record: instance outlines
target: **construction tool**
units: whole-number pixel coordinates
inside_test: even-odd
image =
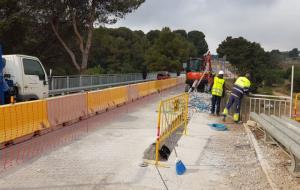
[[[176,158],[175,164],[176,168],[176,171],[177,175],[183,175],[185,173],[186,169],[185,165],[184,164],[178,157],[177,152],[175,147],[174,146],[174,150]]]

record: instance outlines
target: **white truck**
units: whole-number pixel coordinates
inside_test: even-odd
[[[12,81],[16,92],[15,94],[18,101],[23,101],[41,99],[48,97],[49,92],[48,77],[43,66],[41,62],[38,58],[32,56],[22,55],[3,55],[3,59],[5,63],[5,66],[3,72],[5,78]]]

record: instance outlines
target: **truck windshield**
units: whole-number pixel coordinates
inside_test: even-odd
[[[200,71],[202,68],[202,60],[198,59],[192,59],[188,62],[187,66],[187,70],[190,71]]]
[[[34,75],[39,76],[40,81],[41,80],[45,80],[45,74],[43,69],[41,65],[37,60],[29,59],[24,58],[23,60],[23,64],[24,70],[25,75]]]

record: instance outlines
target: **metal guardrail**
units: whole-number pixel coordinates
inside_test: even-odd
[[[99,89],[110,87],[130,84],[149,81],[157,79],[157,73],[148,73],[146,79],[143,79],[143,73],[130,73],[128,74],[114,74],[92,75],[84,75],[62,76],[53,76],[49,82],[49,95],[51,96],[68,93],[72,93],[86,90]],[[176,77],[176,73],[170,73],[171,77]]]
[[[278,96],[268,95],[256,94],[252,94],[248,96],[244,96],[241,107],[240,116],[240,120],[246,122],[250,117],[250,112],[253,112],[259,114],[274,115],[279,117],[284,116],[289,116],[290,114],[290,109],[292,105],[291,100],[291,98],[287,96]],[[230,96],[230,92],[228,91],[223,99],[221,103],[221,107],[223,110]],[[230,115],[233,115],[233,107],[229,112]]]
[[[266,95],[254,94],[248,97],[249,101],[249,112],[252,112],[260,114],[273,115],[281,117],[282,116],[286,116],[290,115],[290,107],[292,106],[291,99],[290,97],[284,96],[272,96]]]
[[[277,142],[278,142],[286,148],[286,150],[290,155],[292,159],[292,161],[291,165],[289,169],[295,176],[299,176],[300,178],[300,141],[299,143],[300,135],[300,128],[297,126],[292,124],[286,120],[275,116],[268,116],[265,114],[259,114],[252,112],[250,115],[251,119],[257,122],[264,130],[265,137],[264,138],[265,142],[269,143],[273,143],[277,144]],[[273,140],[276,139],[276,141]]]

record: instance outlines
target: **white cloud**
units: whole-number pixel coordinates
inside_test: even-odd
[[[220,42],[224,40],[227,36],[231,36],[235,37],[242,36],[249,40],[258,42],[267,50],[276,49],[285,50],[289,50],[295,47],[300,47],[300,27],[299,23],[300,13],[299,9],[300,5],[300,0],[146,0],[146,2],[136,11],[111,27],[116,27],[123,26],[128,27],[134,30],[142,30],[146,32],[153,29],[160,29],[166,25],[172,29],[199,30],[204,32],[211,51],[214,52]]]

